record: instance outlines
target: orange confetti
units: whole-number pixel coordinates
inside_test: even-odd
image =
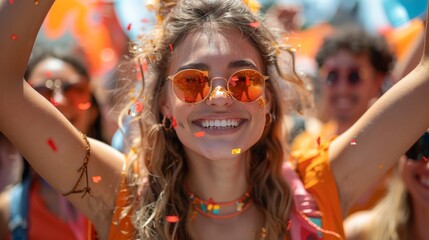
[[[289,231],[291,227],[292,221],[293,220],[289,220],[287,226],[287,230]]]
[[[48,71],[47,71],[44,73],[45,77],[49,79],[50,78],[52,78],[52,72]]]
[[[197,132],[194,134],[197,138],[204,137],[204,133],[205,135],[204,131],[200,131],[202,132]]]
[[[143,108],[143,104],[141,102],[137,101],[135,104],[135,109],[137,113],[138,113],[142,112]]]
[[[16,34],[12,34],[10,38],[15,41],[16,40],[18,40],[18,36]],[[12,2],[12,4],[13,4],[13,3]]]
[[[173,51],[173,45],[172,44],[169,45],[170,47],[171,54]]]
[[[78,108],[81,110],[87,110],[92,106],[91,102],[86,102],[88,103],[82,103],[78,104]]]
[[[166,218],[165,218],[167,222],[172,223],[177,223],[179,221],[179,217],[177,216],[166,216]]]
[[[93,182],[97,184],[102,180],[102,177],[100,176],[93,176],[92,179]]]
[[[320,136],[319,136],[316,141],[317,141],[318,148],[320,146],[321,140]]]
[[[248,25],[254,28],[258,28],[260,26],[260,22],[256,21],[251,23]]]
[[[49,138],[47,141],[48,144],[53,151],[56,152],[58,149],[55,143],[52,138]]]
[[[241,152],[241,148],[235,148],[237,149],[232,149],[232,153],[233,155],[238,154],[242,153]]]
[[[173,116],[172,118],[172,124],[173,128],[176,128],[177,127],[177,123],[175,118]]]

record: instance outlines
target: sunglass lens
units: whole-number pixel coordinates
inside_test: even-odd
[[[327,81],[328,86],[332,86],[336,85],[336,84],[338,81],[339,76],[338,75],[338,71],[329,71],[327,77],[326,81]]]
[[[174,90],[178,98],[185,102],[192,103],[196,103],[201,101],[209,94],[210,88],[208,76],[207,72],[200,71],[196,70],[185,70],[178,73],[174,78]]]
[[[360,81],[360,75],[358,70],[353,70],[351,71],[350,72],[348,78],[349,83],[352,85],[357,85]]]
[[[423,157],[428,158],[429,158],[429,133],[425,133],[406,153],[406,155],[409,159],[414,160],[419,160],[423,158]]]
[[[264,88],[264,83],[265,81],[263,76],[259,72],[252,70],[243,70],[235,73],[231,76],[228,82],[229,86],[229,90],[232,92],[232,96],[237,100],[243,102],[251,102],[257,100],[261,95]]]

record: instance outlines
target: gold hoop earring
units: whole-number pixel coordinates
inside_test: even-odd
[[[173,124],[174,120],[172,116],[171,118],[169,115],[164,115],[162,121],[161,125],[164,130],[167,131],[172,131],[174,127],[174,122]]]

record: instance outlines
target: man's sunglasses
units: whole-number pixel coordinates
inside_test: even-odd
[[[331,69],[326,71],[325,76],[326,81],[328,85],[328,86],[332,87],[337,85],[339,83],[340,79],[340,74],[341,74],[340,70],[336,69]],[[359,69],[353,69],[353,68],[346,71],[347,77],[346,77],[348,85],[353,86],[357,86],[361,81],[361,75]]]
[[[228,79],[217,77],[213,78],[210,80],[208,76],[208,71],[203,71],[195,69],[185,69],[172,76],[168,76],[167,79],[172,80],[175,94],[182,101],[188,103],[199,103],[205,100],[212,91],[212,83],[213,79],[222,79],[227,81],[227,89],[229,94],[236,100],[242,102],[253,102],[260,98],[264,90],[265,82],[269,77],[268,76],[264,76],[258,71],[251,69],[242,69],[232,74]]]
[[[427,160],[429,157],[429,133],[427,132],[425,132],[423,136],[421,136],[417,142],[406,152],[406,157],[407,155],[408,159],[415,160],[417,161],[423,159],[424,156]]]

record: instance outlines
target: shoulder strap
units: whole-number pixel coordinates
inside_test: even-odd
[[[8,226],[10,231],[12,234],[12,240],[27,240],[27,234],[28,228],[27,219],[29,204],[30,190],[31,180],[31,176],[28,175],[22,182],[13,187],[11,191],[10,212],[10,217]]]

